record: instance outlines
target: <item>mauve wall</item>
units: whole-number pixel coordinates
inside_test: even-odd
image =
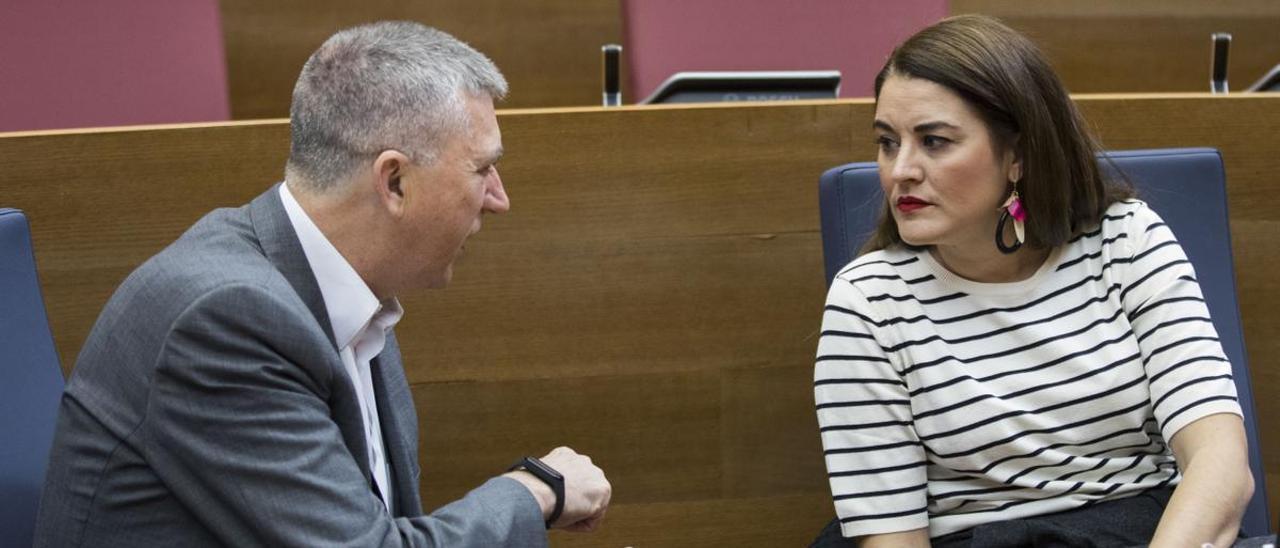
[[[771,0],[623,0],[624,55],[631,84],[624,101],[630,104],[642,100],[674,72],[704,70],[840,70],[842,74],[841,97],[863,97],[872,95],[874,77],[894,46],[918,30],[948,15],[948,0],[811,0],[793,1]]]
[[[228,120],[229,106],[218,0],[0,0],[0,131]]]

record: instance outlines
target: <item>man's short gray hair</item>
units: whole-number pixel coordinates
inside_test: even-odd
[[[306,62],[293,91],[291,111],[291,150],[285,173],[292,183],[315,192],[329,191],[361,165],[383,150],[398,149],[417,163],[429,164],[435,160],[446,138],[467,127],[465,97],[472,95],[501,99],[507,92],[507,82],[490,59],[447,33],[413,22],[380,22],[344,30],[329,38]]]

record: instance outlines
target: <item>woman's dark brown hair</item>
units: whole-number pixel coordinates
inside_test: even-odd
[[[1100,147],[1043,54],[1029,39],[993,18],[979,15],[964,15],[947,18],[915,34],[895,49],[875,80],[876,100],[887,77],[917,78],[937,83],[958,94],[980,114],[998,147],[1011,147],[1022,162],[1022,179],[1016,184],[1026,211],[1026,244],[1034,249],[1060,246],[1078,233],[1097,224],[1110,203],[1133,196],[1130,186],[1105,181],[1095,159]],[[863,248],[864,253],[903,243],[887,204],[878,229]]]

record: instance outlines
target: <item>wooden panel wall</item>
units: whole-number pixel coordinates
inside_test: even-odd
[[[278,1],[220,0],[233,119],[287,117],[292,87],[305,59],[327,36],[343,28],[379,19],[412,19],[447,30],[490,56],[505,73],[512,87],[506,108],[598,105],[600,100],[600,45],[623,42],[620,0],[532,0],[517,2],[498,0],[428,0],[413,2],[378,0],[356,3],[335,0],[282,0]],[[1194,0],[1051,0],[1031,2],[1016,0],[951,0],[951,13],[984,13],[997,16],[1029,35],[1047,52],[1072,92],[1206,92],[1209,78],[1209,34],[1216,31],[1232,32],[1235,38],[1230,63],[1230,81],[1234,90],[1242,90],[1280,62],[1280,41],[1274,40],[1274,29],[1280,28],[1280,2],[1269,0],[1233,0],[1225,2]]]
[[[492,58],[506,76],[512,89],[506,107],[544,107],[601,104],[600,45],[621,42],[620,6],[618,0],[541,0],[519,1],[495,0],[367,0],[355,3],[342,0],[220,0],[233,119],[288,117],[291,90],[305,60],[328,36],[341,29],[376,20],[414,20],[447,31]]]
[[[602,532],[588,536],[554,533],[556,546],[803,545],[832,516],[812,408],[811,363],[824,293],[816,192],[816,178],[827,166],[872,158],[869,102],[843,101],[765,105],[504,111],[499,114],[508,153],[501,167],[513,204],[512,213],[488,219],[459,264],[452,288],[404,298],[407,314],[398,331],[422,423],[423,488],[428,507],[457,497],[523,453],[541,453],[559,443],[593,455],[615,483],[615,503]],[[287,146],[284,120],[214,126],[0,135],[0,202],[28,210],[54,335],[67,370],[108,294],[130,270],[213,206],[242,204],[278,178]],[[1279,389],[1280,287],[1272,274],[1280,267],[1280,195],[1273,190],[1280,159],[1272,154],[1272,129],[1280,124],[1280,97],[1187,97],[1083,96],[1082,107],[1110,147],[1215,146],[1222,150],[1226,165],[1244,326],[1258,395]],[[1272,504],[1280,507],[1280,437],[1270,434],[1280,423],[1280,402],[1258,397]]]
[[[1232,91],[1242,91],[1280,62],[1280,40],[1275,39],[1276,28],[1280,28],[1280,3],[1273,0],[1234,0],[1210,2],[1199,0],[1044,0],[1032,2],[1017,0],[951,0],[952,13],[983,13],[996,16],[1030,36],[1047,53],[1069,90],[1078,93],[1109,92],[1200,92],[1209,90],[1210,68],[1210,34],[1217,31],[1234,34],[1229,64],[1229,80]]]

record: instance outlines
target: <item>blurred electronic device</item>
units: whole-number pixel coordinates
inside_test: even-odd
[[[1280,63],[1274,67],[1266,74],[1247,89],[1247,91],[1254,92],[1280,92]]]
[[[825,71],[718,71],[678,72],[667,79],[648,97],[644,100],[643,104],[676,103],[794,100],[809,99],[833,99],[838,97],[841,78],[840,71],[829,70]]]

